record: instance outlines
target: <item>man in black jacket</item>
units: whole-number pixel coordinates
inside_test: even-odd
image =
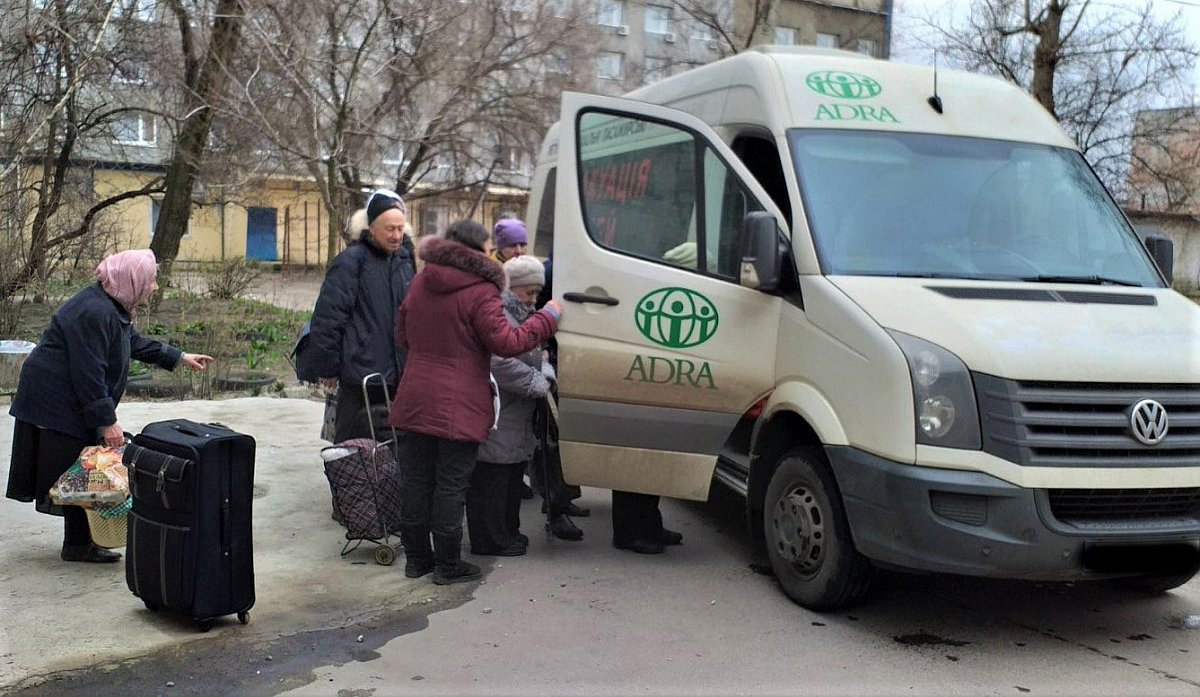
[[[334,442],[369,436],[369,412],[363,400],[362,379],[371,373],[380,372],[393,394],[403,370],[404,356],[395,344],[394,323],[397,311],[416,272],[412,242],[405,234],[406,211],[402,199],[392,191],[380,190],[371,194],[366,208],[355,213],[350,220],[350,230],[359,232],[359,239],[335,258],[323,282],[312,317],[310,338],[313,364],[323,386],[331,389],[339,387]],[[369,401],[386,409],[380,383],[374,383]]]

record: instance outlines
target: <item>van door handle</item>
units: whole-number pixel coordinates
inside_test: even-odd
[[[619,300],[615,298],[607,296],[598,296],[575,292],[568,292],[564,294],[563,299],[570,302],[581,303],[591,303],[600,304],[608,306],[614,306],[619,304]]]

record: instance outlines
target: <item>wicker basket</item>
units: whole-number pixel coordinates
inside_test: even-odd
[[[106,517],[91,509],[86,509],[92,540],[97,546],[109,549],[118,548],[126,546],[127,536],[127,515],[121,515],[114,517]]]

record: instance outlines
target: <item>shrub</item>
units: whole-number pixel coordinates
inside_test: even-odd
[[[242,257],[233,259],[205,264],[202,268],[201,273],[206,281],[208,294],[213,298],[222,299],[232,299],[240,297],[262,277],[263,271],[257,262],[250,261]]]

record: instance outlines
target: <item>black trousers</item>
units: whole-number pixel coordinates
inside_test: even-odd
[[[522,478],[526,463],[497,463],[478,461],[475,466],[466,500],[466,512],[472,552],[482,554],[497,551],[510,546],[515,542],[520,531],[520,513],[522,486]]]
[[[657,541],[663,529],[662,518],[659,506],[660,496],[613,490],[612,495],[613,544],[628,544],[638,540]]]
[[[377,381],[370,383],[368,389],[371,405],[369,411],[365,402],[361,383],[339,385],[337,405],[334,424],[334,443],[355,438],[368,438],[372,435],[368,416],[374,419],[378,440],[386,440],[391,438],[391,431],[387,424],[388,406],[382,385]],[[389,388],[389,394],[395,394],[395,386]]]
[[[479,443],[455,441],[413,432],[403,432],[399,444],[400,464],[403,475],[401,525],[402,538],[409,561],[434,559],[440,568],[452,570],[460,559],[462,531],[465,502],[476,460]]]

